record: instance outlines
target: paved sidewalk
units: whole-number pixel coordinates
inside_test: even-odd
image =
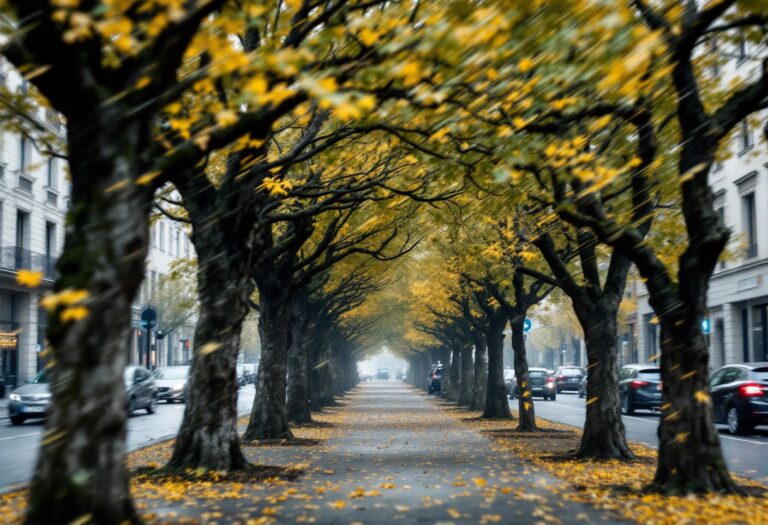
[[[242,488],[233,499],[215,497],[194,506],[172,504],[167,501],[139,501],[144,510],[153,512],[160,521],[176,522],[184,517],[203,517],[203,522],[230,523],[284,523],[305,522],[322,524],[437,523],[551,523],[576,524],[613,522],[611,516],[587,506],[567,500],[568,486],[511,454],[493,451],[491,442],[471,429],[456,421],[420,394],[399,383],[382,381],[364,384],[345,400],[348,414],[336,437],[317,447],[247,447],[251,461],[282,465],[301,462],[308,463],[307,473],[296,481]]]

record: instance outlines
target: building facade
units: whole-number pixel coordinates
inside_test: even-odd
[[[711,280],[708,297],[708,314],[703,324],[710,348],[710,367],[716,368],[729,363],[756,361],[768,361],[768,149],[763,135],[768,115],[765,111],[739,125],[722,151],[722,158],[714,165],[710,175],[710,182],[715,198],[715,208],[732,232],[730,243]],[[726,83],[736,78],[753,79],[760,71],[760,61],[767,53],[743,40],[732,46],[720,49],[716,42],[710,42],[710,50],[718,53],[722,60],[710,66],[710,74]],[[637,352],[641,361],[647,361],[659,354],[659,332],[654,315],[647,301],[647,292],[641,287],[636,321],[640,324]]]
[[[196,292],[192,290],[161,290],[165,286],[178,286],[166,282],[175,264],[182,260],[190,260],[196,258],[188,233],[188,229],[181,223],[159,214],[152,222],[150,232],[150,243],[145,270],[145,277],[132,309],[132,325],[129,362],[142,364],[150,368],[190,364],[192,354],[192,345],[196,318],[192,313],[187,317],[178,315],[176,300],[182,301],[184,297],[175,297],[176,293],[180,295]],[[148,307],[154,308],[157,313],[158,323],[154,330],[147,332],[141,325],[141,312]],[[170,310],[174,310],[177,315],[172,316]]]
[[[44,364],[46,313],[39,305],[40,298],[52,288],[57,257],[63,244],[65,214],[69,204],[69,188],[64,160],[45,155],[34,141],[24,135],[6,130],[0,130],[0,396],[6,395],[10,390],[34,376]],[[27,83],[6,61],[0,61],[0,84],[13,93],[27,91]],[[29,115],[35,122],[62,137],[63,127],[57,114],[38,106]],[[19,286],[15,280],[19,269],[28,269],[42,272],[43,278],[41,286],[34,289]]]

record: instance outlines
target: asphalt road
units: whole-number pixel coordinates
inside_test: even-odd
[[[12,426],[8,418],[0,420],[0,493],[17,484],[27,482],[31,479],[35,465],[39,445],[44,426],[42,420],[29,421],[19,426]],[[127,442],[129,450],[134,450],[175,436],[180,425],[185,405],[160,403],[155,414],[149,415],[143,410],[137,411],[128,421],[128,429]],[[255,390],[253,385],[247,385],[239,390],[238,411],[244,414],[249,412],[253,402]]]
[[[731,436],[724,425],[719,425],[721,441],[727,463],[733,472],[746,477],[768,481],[768,426],[760,426],[750,436]],[[580,399],[576,393],[563,392],[557,395],[556,401],[545,401],[534,398],[536,415],[553,421],[583,427],[586,410],[585,399]],[[632,416],[622,416],[629,440],[654,446],[658,446],[657,429],[660,416],[649,411],[639,410]],[[517,408],[517,400],[510,402],[513,408]]]

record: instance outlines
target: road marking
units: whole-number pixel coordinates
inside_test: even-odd
[[[2,441],[14,439],[19,438],[32,436],[41,434],[41,432],[34,432],[36,433],[31,433],[14,436],[8,437],[0,438],[0,441]]]

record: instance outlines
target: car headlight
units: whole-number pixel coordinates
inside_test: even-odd
[[[554,384],[550,382],[551,383],[547,383],[547,388],[554,388]]]
[[[21,396],[15,393],[11,393],[9,396],[9,400],[12,401],[21,401]]]

